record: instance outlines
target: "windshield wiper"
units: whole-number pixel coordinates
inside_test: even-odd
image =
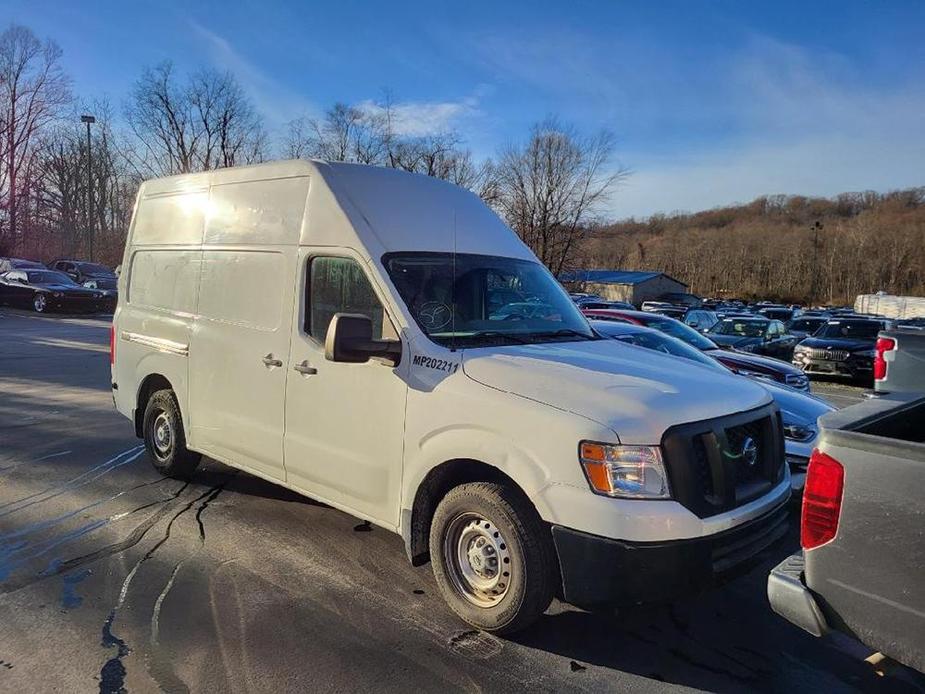
[[[482,330],[463,336],[457,336],[457,339],[467,339],[483,337],[508,339],[519,344],[530,344],[530,341],[518,335],[508,332],[496,330]]]
[[[579,337],[588,340],[598,340],[597,336],[593,334],[589,334],[579,331],[571,329],[557,329],[559,330],[530,333],[528,334],[532,337]]]

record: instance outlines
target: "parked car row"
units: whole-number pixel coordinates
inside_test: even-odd
[[[0,304],[29,308],[41,314],[49,311],[72,312],[89,312],[114,311],[118,300],[117,277],[113,271],[101,264],[71,260],[57,260],[47,266],[35,261],[17,258],[0,258]]]
[[[921,330],[925,319],[910,319],[894,322],[879,316],[858,314],[846,307],[814,309],[765,303],[751,304],[705,300],[701,308],[688,308],[662,301],[647,301],[642,303],[642,313],[675,319],[701,332],[721,348],[763,356],[789,362],[808,377],[842,377],[869,384],[874,374],[875,349],[878,331],[895,326]],[[628,311],[624,306],[583,295],[576,303],[584,311]]]

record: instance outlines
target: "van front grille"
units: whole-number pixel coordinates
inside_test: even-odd
[[[756,410],[672,427],[663,437],[662,444],[673,497],[700,517],[708,517],[743,505],[765,494],[784,478],[784,443],[779,411],[775,405],[770,404]]]

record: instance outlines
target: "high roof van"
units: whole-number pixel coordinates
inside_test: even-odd
[[[458,616],[478,628],[499,633],[520,630],[539,616],[555,597],[589,608],[668,599],[709,586],[716,576],[750,558],[784,533],[790,485],[778,412],[766,390],[748,381],[600,337],[537,258],[476,195],[438,179],[381,168],[314,161],[289,161],[146,181],[140,189],[122,265],[112,337],[112,390],[116,408],[132,421],[156,468],[168,476],[190,476],[202,454],[305,495],[400,534],[413,564],[431,562],[441,593]]]

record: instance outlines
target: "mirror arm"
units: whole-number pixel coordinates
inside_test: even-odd
[[[371,357],[380,357],[391,361],[393,366],[397,366],[402,353],[401,342],[397,340],[358,340],[349,340],[347,347],[350,351],[368,354]]]

